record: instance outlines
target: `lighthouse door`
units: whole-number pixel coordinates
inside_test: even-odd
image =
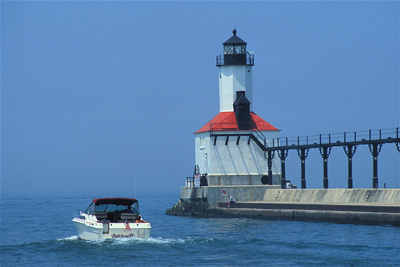
[[[201,158],[200,164],[201,163],[200,167],[201,173],[208,173],[207,162],[207,153],[204,149],[203,151],[202,149]]]
[[[205,138],[204,137],[200,137],[199,140],[199,156],[197,164],[199,165],[200,169],[200,170],[198,174],[202,173],[206,173],[208,172],[207,159],[207,154]]]

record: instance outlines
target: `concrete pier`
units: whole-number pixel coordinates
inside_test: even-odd
[[[242,217],[278,220],[321,221],[344,223],[371,224],[388,224],[400,226],[400,189],[281,189],[277,186],[207,186],[209,187],[182,188],[180,199],[176,205],[167,211],[167,215],[190,216],[231,217]],[[230,208],[226,207],[228,200],[227,195],[233,195],[236,201]]]

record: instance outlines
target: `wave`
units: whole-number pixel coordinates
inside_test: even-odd
[[[76,242],[80,238],[76,235],[74,235],[68,237],[55,239],[41,240],[32,241],[28,242],[4,244],[1,245],[1,249],[14,249],[23,248],[28,249],[33,248],[31,249],[40,248],[47,248],[54,245],[54,244],[58,244],[60,245],[72,242]]]
[[[114,244],[125,244],[130,243],[147,244],[168,245],[182,244],[195,243],[202,243],[211,242],[215,240],[212,238],[194,238],[190,237],[182,238],[165,238],[161,237],[142,239],[144,238],[138,238],[132,237],[130,238],[114,239]]]
[[[108,244],[113,246],[130,245],[151,245],[149,246],[155,245],[160,246],[158,245],[165,246],[178,245],[183,244],[196,243],[200,244],[214,241],[214,238],[194,238],[190,237],[184,238],[162,238],[164,237],[146,238],[148,239],[133,237],[127,238],[107,239],[103,239],[95,241],[86,241],[93,244]]]
[[[78,240],[79,238],[79,236],[78,235],[74,235],[74,236],[67,237],[65,238],[60,238],[56,240],[58,241],[71,241]]]
[[[129,237],[131,238],[123,238],[113,239],[111,240],[113,245],[118,245],[137,244],[151,244],[164,245],[179,244],[183,244],[185,243],[185,239],[168,239],[159,237],[157,238],[149,238],[145,239],[141,238]]]
[[[133,237],[124,238],[106,239],[102,239],[91,241],[83,240],[79,238],[79,236],[75,235],[70,237],[60,238],[56,240],[61,242],[70,241],[76,241],[85,242],[86,244],[101,245],[99,246],[108,245],[114,246],[127,245],[133,245],[137,244],[144,245],[169,245],[190,244],[201,244],[213,242],[214,240],[213,238],[201,237],[172,238],[154,237],[146,238],[148,239]]]

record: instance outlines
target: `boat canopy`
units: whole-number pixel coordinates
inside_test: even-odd
[[[129,198],[101,198],[97,199],[93,199],[93,204],[94,202],[96,206],[107,204],[123,205],[130,206],[134,203],[139,202],[135,199]]]

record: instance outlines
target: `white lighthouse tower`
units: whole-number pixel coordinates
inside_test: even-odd
[[[234,28],[232,37],[223,43],[223,49],[224,55],[217,57],[217,65],[219,68],[219,76],[220,112],[229,112],[234,111],[233,107],[233,103],[236,99],[236,91],[244,91],[248,100],[252,103],[252,67],[254,64],[254,59],[253,55],[247,53],[246,48],[247,43],[237,36],[236,35],[237,32]]]
[[[219,83],[220,113],[195,133],[195,172],[202,176],[202,185],[264,185],[270,183],[280,185],[280,166],[278,157],[274,158],[272,163],[272,178],[268,179],[268,162],[265,154],[260,147],[260,143],[271,147],[273,140],[279,137],[279,130],[254,113],[251,104],[253,99],[252,86],[252,68],[254,64],[254,55],[246,51],[247,43],[236,35],[237,31],[233,29],[233,36],[223,43],[223,56],[217,56],[217,67],[219,67]]]

